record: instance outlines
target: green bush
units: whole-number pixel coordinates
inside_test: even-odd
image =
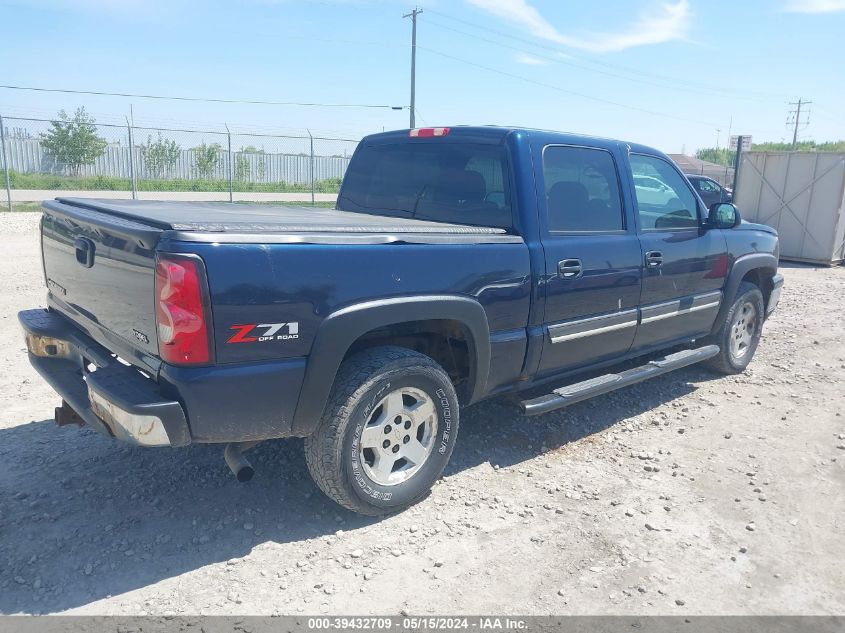
[[[14,189],[80,190],[130,190],[130,180],[126,178],[99,176],[71,176],[31,173],[20,173],[10,169],[10,186]]]

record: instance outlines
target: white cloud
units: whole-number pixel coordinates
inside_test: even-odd
[[[467,0],[468,3],[507,21],[525,28],[538,37],[552,41],[556,41],[561,36],[553,26],[532,6],[528,4],[527,0]]]
[[[792,0],[785,5],[784,10],[786,12],[815,14],[836,12],[845,11],[845,0]]]
[[[577,49],[598,53],[619,51],[634,47],[685,39],[689,30],[691,13],[688,0],[679,0],[665,3],[642,12],[629,28],[616,32],[592,32],[579,35],[570,35],[562,33],[525,0],[465,0],[470,4],[502,19],[527,30],[535,36],[559,44]],[[844,0],[802,0],[806,3],[840,3]]]
[[[516,55],[515,59],[518,63],[531,66],[543,66],[548,65],[548,61],[525,53],[521,53]]]

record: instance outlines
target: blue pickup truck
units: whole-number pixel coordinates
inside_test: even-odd
[[[402,509],[423,497],[444,469],[457,440],[460,408],[499,394],[534,393],[520,402],[525,415],[540,414],[701,361],[726,374],[742,372],[755,354],[765,318],[776,308],[784,279],[778,273],[778,237],[772,228],[743,222],[733,204],[704,205],[679,169],[660,151],[619,141],[536,130],[490,127],[404,129],[363,138],[351,160],[334,209],[64,198],[45,202],[40,234],[49,308],[20,312],[31,363],[63,398],[55,416],[58,424],[84,424],[114,438],[146,446],[182,446],[192,443],[225,443],[224,457],[240,481],[254,474],[243,451],[265,439],[303,436],[307,463],[317,485],[342,506],[370,516]],[[611,367],[638,356],[625,370]]]

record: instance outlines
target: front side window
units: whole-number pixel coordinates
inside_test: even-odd
[[[702,192],[709,193],[719,193],[719,186],[715,182],[708,180],[704,179],[700,179],[696,181],[697,185],[697,189]]]
[[[337,203],[338,210],[377,215],[510,229],[513,225],[509,199],[505,151],[501,146],[462,143],[406,141],[397,143],[364,145],[358,148],[347,171]]]
[[[695,197],[687,182],[667,161],[651,156],[632,154],[630,160],[632,170],[641,228],[645,230],[667,230],[693,228],[698,226],[698,209]]]
[[[543,168],[548,214],[548,231],[573,232],[603,232],[624,230],[622,205],[615,165],[611,153],[599,149],[563,146],[546,146],[543,155]]]

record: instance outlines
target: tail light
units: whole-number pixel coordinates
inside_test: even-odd
[[[197,257],[173,255],[157,257],[155,277],[156,315],[160,357],[165,362],[182,365],[206,364],[212,361],[210,309],[205,270],[202,261]]]
[[[450,128],[446,127],[441,127],[437,128],[417,128],[411,129],[409,133],[410,137],[418,138],[439,137],[448,135]]]

